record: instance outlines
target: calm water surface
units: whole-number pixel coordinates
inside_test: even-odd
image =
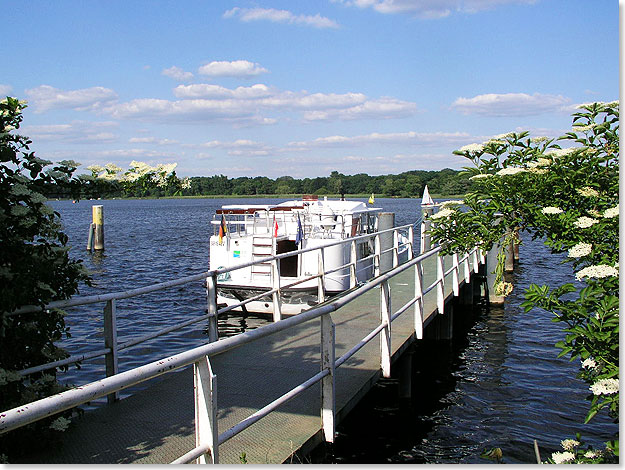
[[[528,240],[521,250],[521,263],[514,273],[515,290],[504,307],[478,310],[466,331],[452,342],[425,343],[417,348],[413,364],[413,400],[406,402],[398,399],[397,379],[382,379],[339,427],[337,441],[321,460],[328,463],[486,463],[478,456],[483,449],[502,447],[505,463],[534,463],[533,438],[538,440],[544,458],[558,448],[560,440],[580,431],[587,440],[598,443],[610,439],[617,426],[605,420],[593,420],[592,424],[582,425],[586,409],[587,386],[574,378],[578,365],[556,357],[558,352],[552,345],[561,338],[561,332],[548,313],[538,310],[525,315],[520,307],[523,288],[534,282],[570,282],[570,265],[560,265],[540,243]],[[61,213],[74,257],[81,258],[93,273],[95,287],[81,287],[81,296],[140,287],[202,272],[208,269],[208,241],[212,231],[210,221],[215,210],[223,204],[281,202],[286,199],[174,199],[170,200],[144,200],[55,201],[50,204]],[[205,291],[200,281],[180,287],[118,302],[119,342],[204,314],[206,307]],[[200,323],[124,351],[120,359],[120,371],[126,370],[207,343],[205,324]],[[63,344],[72,354],[103,348],[102,304],[69,309],[67,320],[72,336]],[[105,214],[105,252],[92,255],[85,250],[91,215],[91,205],[103,204]],[[375,206],[396,214],[396,225],[412,223],[421,213],[416,199],[377,199]],[[219,336],[228,336],[268,324],[268,318],[251,315],[228,315],[219,318]],[[105,377],[103,360],[92,360],[61,375],[63,381],[78,385]],[[124,392],[131,393],[141,386]]]

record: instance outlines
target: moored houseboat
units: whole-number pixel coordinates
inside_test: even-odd
[[[260,297],[245,304],[241,309],[258,313],[270,313],[274,312],[273,295],[258,296],[280,285],[281,313],[296,314],[318,303],[320,262],[319,250],[313,250],[324,246],[322,260],[324,295],[337,294],[369,279],[375,275],[375,238],[362,236],[378,233],[381,208],[371,207],[361,201],[320,199],[316,196],[305,196],[300,200],[293,200],[273,205],[225,205],[216,211],[212,222],[214,232],[210,239],[210,270],[216,270],[245,264],[249,266],[219,274],[217,278],[217,304],[232,306],[252,297]],[[411,244],[404,240],[397,252],[397,258],[406,259]],[[270,257],[299,250],[311,250],[274,261]]]

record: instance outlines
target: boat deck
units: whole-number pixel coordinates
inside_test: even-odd
[[[194,447],[194,413],[193,376],[191,367],[156,379],[146,390],[115,403],[84,414],[64,435],[62,445],[57,446],[53,452],[32,454],[18,463],[72,464],[169,463]],[[211,358],[217,378],[218,426],[222,432],[319,371],[319,319]],[[320,388],[317,384],[219,447],[221,464],[239,464],[244,453],[248,464],[300,463],[295,453],[299,449],[304,455],[321,441],[320,424]],[[372,341],[336,371],[336,399],[337,421],[346,415],[380,377],[379,344],[378,339]],[[344,353],[379,324],[380,290],[374,289],[331,314],[336,325],[336,358]],[[393,361],[414,340],[412,308],[392,323],[392,341]],[[390,280],[394,311],[414,296],[414,270],[410,269]],[[425,311],[428,323],[436,315],[435,290],[426,296]],[[424,267],[426,286],[433,281],[436,270],[433,257]],[[446,286],[446,296],[451,297],[451,281]]]

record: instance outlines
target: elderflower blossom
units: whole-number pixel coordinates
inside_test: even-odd
[[[471,180],[483,179],[494,176],[491,174],[485,173],[487,174],[477,174],[468,178]]]
[[[548,173],[548,169],[544,168],[540,168],[532,167],[534,168],[529,168],[529,170],[528,171],[533,174],[544,174]]]
[[[481,152],[484,148],[482,144],[473,143],[468,145],[464,146],[459,149],[460,152],[477,153]]]
[[[607,209],[604,213],[603,216],[605,218],[614,218],[618,216],[619,214],[619,205],[618,203],[615,207]]]
[[[553,207],[552,206],[548,207],[545,207],[540,211],[544,214],[549,215],[560,214],[564,212],[563,210],[557,207]]]
[[[592,251],[592,245],[590,244],[581,242],[569,249],[568,256],[570,258],[578,258],[583,257],[589,255]]]
[[[585,216],[580,216],[574,223],[575,226],[579,228],[588,228],[597,223],[598,223],[598,220]]]
[[[580,442],[576,440],[572,439],[566,439],[562,441],[561,440],[561,445],[564,450],[572,450],[580,445]]]
[[[599,192],[595,189],[587,186],[585,187],[576,189],[576,192],[582,196],[587,197],[599,197]]]
[[[575,455],[571,452],[567,451],[563,452],[558,452],[552,453],[552,458],[556,464],[561,464],[572,461],[575,459]]]
[[[552,159],[542,158],[543,157],[539,158],[535,161],[527,163],[526,167],[531,168],[541,167],[550,166],[552,163]]]
[[[553,157],[551,158],[556,158],[565,156],[575,151],[575,148],[567,148],[563,149],[553,149],[548,151],[544,153],[544,155],[549,156]]]
[[[593,392],[594,395],[610,395],[615,394],[619,392],[619,383],[618,379],[609,378],[607,379],[601,379],[599,380],[589,387],[589,390]]]
[[[586,132],[592,130],[596,125],[597,124],[593,123],[592,124],[584,126],[573,126],[572,129],[575,132]]]
[[[495,294],[501,296],[505,297],[509,295],[513,290],[513,286],[511,283],[507,282],[499,282],[499,283],[495,285]]]
[[[184,178],[181,183],[181,188],[184,189],[190,189],[191,187],[191,179],[187,177],[188,178]]]
[[[583,269],[576,273],[576,278],[579,282],[584,278],[592,278],[599,279],[609,277],[611,276],[618,277],[619,272],[617,268],[609,265],[601,264],[603,265],[597,265],[589,266]]]
[[[509,176],[528,171],[523,168],[508,167],[500,170],[496,173],[496,175],[501,176]]]
[[[440,210],[435,214],[431,216],[431,220],[446,218],[456,213],[455,209],[445,208]]]
[[[444,201],[441,203],[440,204],[441,207],[444,207],[448,205],[463,205],[465,201],[461,200],[447,200],[449,201]]]
[[[593,450],[588,450],[583,454],[585,458],[593,459],[597,458],[601,456],[601,453],[597,451]]]
[[[586,359],[581,363],[581,367],[585,369],[595,369],[597,368],[597,364],[595,360],[590,357]]]

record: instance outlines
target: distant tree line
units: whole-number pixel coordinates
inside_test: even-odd
[[[362,173],[354,175],[345,175],[333,170],[329,177],[321,177],[297,179],[289,176],[283,176],[273,179],[264,176],[230,178],[223,175],[178,178],[172,168],[149,167],[141,162],[134,162],[130,169],[124,173],[110,164],[105,167],[89,167],[93,174],[78,175],[83,198],[207,196],[242,196],[298,194],[337,195],[374,194],[380,197],[420,197],[426,184],[430,193],[444,196],[461,195],[469,190],[470,182],[467,175],[458,170],[446,169],[436,171],[414,170],[395,175],[386,175],[372,176]],[[46,192],[49,197],[67,197],[67,190],[53,185]]]
[[[362,173],[354,175],[346,175],[334,171],[327,177],[297,179],[287,176],[272,179],[265,177],[245,177],[229,178],[223,175],[217,175],[209,177],[189,177],[189,188],[181,190],[183,195],[197,196],[206,195],[261,195],[284,194],[368,194],[373,193],[377,196],[396,197],[420,197],[426,184],[431,193],[443,195],[460,195],[468,191],[470,184],[469,178],[457,170],[446,169],[438,171],[414,170],[395,175],[372,176]]]

